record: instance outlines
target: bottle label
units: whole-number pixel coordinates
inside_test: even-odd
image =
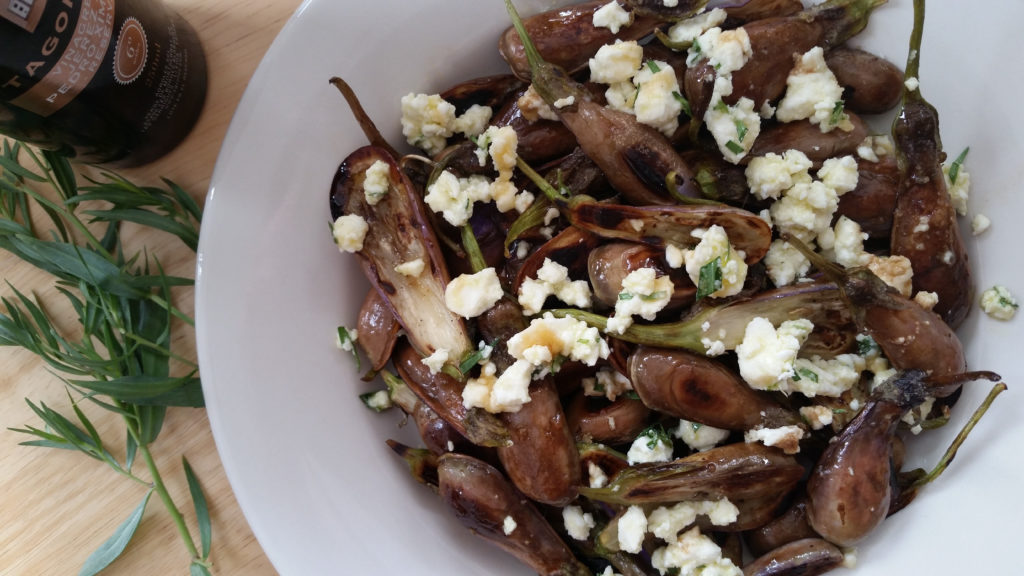
[[[35,56],[25,66],[24,75],[11,79],[7,84],[17,87],[21,81],[31,81],[36,72],[45,68],[55,57],[57,62],[30,88],[9,102],[43,117],[53,114],[75,98],[91,81],[100,67],[112,37],[114,21],[114,0],[60,0],[61,10],[54,21],[53,28]],[[14,4],[46,4],[45,0],[7,0]],[[63,53],[57,53],[56,48],[67,34],[71,36]],[[81,4],[76,22],[72,23],[75,6]]]
[[[6,2],[6,6],[0,7],[0,18],[6,19],[30,33],[34,32],[42,15],[47,0],[0,0]]]
[[[117,82],[122,85],[130,84],[137,78],[145,67],[147,59],[147,39],[145,31],[139,20],[133,17],[129,17],[123,23],[117,39],[113,63],[113,74]]]

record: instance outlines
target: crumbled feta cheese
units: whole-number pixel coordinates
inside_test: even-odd
[[[746,97],[742,97],[733,105],[727,105],[722,98],[731,94],[733,89],[730,76],[720,76],[716,79],[710,103],[704,115],[704,121],[725,159],[735,165],[748,154],[760,132],[761,126],[761,117],[754,109],[754,102]]]
[[[846,156],[831,158],[824,161],[816,176],[827,186],[835,190],[837,195],[840,196],[855,189],[858,183],[859,175],[856,159],[852,156]]]
[[[823,50],[819,45],[796,58],[796,62],[787,79],[787,90],[776,111],[776,118],[783,123],[806,119],[818,126],[822,132],[828,132],[837,127],[848,132],[854,128],[847,114],[842,111],[842,88],[834,75],[825,63]]]
[[[1001,320],[1011,320],[1015,315],[1019,306],[1018,302],[1006,286],[996,285],[983,292],[981,298],[980,303],[984,312],[993,318]]]
[[[409,261],[403,263],[395,266],[394,270],[400,274],[410,277],[418,277],[425,270],[425,262],[420,258],[416,258],[416,259]]]
[[[583,280],[574,281],[569,279],[567,268],[556,262],[546,258],[542,266],[537,272],[537,278],[526,278],[519,287],[518,301],[526,315],[533,315],[539,313],[548,297],[552,295],[568,305],[580,308],[589,308],[592,304],[592,294],[587,281]]]
[[[989,229],[991,225],[991,220],[986,215],[978,213],[972,219],[971,223],[972,235],[977,236],[983,233]]]
[[[890,286],[896,289],[905,297],[910,297],[912,289],[912,282],[913,272],[910,260],[903,256],[894,255],[886,257],[872,256],[866,266],[877,276]]]
[[[638,315],[647,320],[654,320],[658,312],[665,308],[671,299],[674,289],[671,279],[667,276],[658,277],[655,269],[646,267],[632,271],[623,279],[622,286],[616,302],[614,315],[610,318],[606,327],[606,332],[623,333],[632,324],[632,315]]]
[[[652,511],[648,518],[648,530],[657,537],[667,542],[673,542],[677,540],[679,532],[693,524],[699,515],[707,516],[712,524],[718,526],[725,526],[736,522],[739,514],[739,509],[725,497],[719,500],[702,500],[681,502],[670,507],[662,506]]]
[[[797,182],[810,182],[809,169],[814,165],[803,152],[794,149],[784,152],[781,156],[775,153],[768,153],[764,156],[752,158],[745,171],[748,186],[753,194],[759,199],[778,199],[784,191],[790,188]]]
[[[707,338],[702,338],[701,343],[705,350],[705,355],[709,357],[715,357],[724,354],[727,350],[723,341],[719,340],[714,340]]]
[[[685,261],[684,250],[674,244],[668,243],[665,250],[665,256],[666,262],[670,268],[677,269],[685,265]]]
[[[589,539],[590,531],[597,525],[591,513],[585,513],[580,506],[567,506],[562,509],[563,521],[567,534],[574,539],[582,541]]]
[[[557,112],[548,105],[536,90],[533,84],[530,84],[517,101],[517,105],[524,117],[532,123],[540,119],[555,121],[559,120]]]
[[[729,240],[727,233],[721,225],[713,225],[703,233],[700,241],[693,250],[684,250],[684,257],[687,274],[696,286],[700,286],[701,271],[706,265],[718,261],[718,268],[721,273],[721,287],[707,295],[713,298],[725,297],[735,295],[741,291],[745,282],[748,269],[743,252],[735,250]]]
[[[642,550],[642,545],[647,528],[647,518],[642,507],[634,505],[629,507],[618,519],[617,526],[617,535],[620,549],[626,552],[633,553],[638,553]]]
[[[517,527],[517,524],[510,514],[504,518],[503,523],[503,533],[507,536],[512,534]]]
[[[498,177],[493,183],[490,195],[500,212],[506,212],[516,207],[516,197],[517,191],[512,181],[518,157],[517,152],[518,136],[514,128],[506,125],[501,127],[493,126],[487,128],[481,137],[489,142],[488,153],[491,158],[494,168],[498,171]]]
[[[633,465],[638,463],[667,462],[672,460],[673,448],[671,441],[660,426],[654,426],[647,429],[634,440],[627,453],[628,464]]]
[[[488,201],[491,196],[491,185],[488,179],[479,175],[473,175],[466,178],[460,178],[445,169],[428,188],[424,200],[433,212],[441,213],[445,220],[454,226],[461,226],[468,221],[473,212],[473,203],[480,201]]]
[[[858,558],[857,557],[857,548],[850,548],[846,549],[843,549],[843,561],[842,566],[848,569],[852,569],[856,567]]]
[[[619,30],[632,24],[633,20],[633,15],[613,0],[595,11],[592,22],[594,27],[599,28],[607,28],[614,34],[618,34]]]
[[[375,411],[380,412],[385,410],[393,406],[391,398],[387,390],[380,390],[369,394],[360,396],[361,399],[367,407]]]
[[[596,373],[594,378],[588,378],[583,380],[583,386],[584,394],[588,396],[604,396],[610,401],[614,401],[620,396],[633,389],[632,384],[628,378],[617,371],[612,369],[601,369]]]
[[[841,216],[835,224],[833,237],[832,252],[829,256],[832,260],[847,268],[867,265],[873,255],[864,251],[863,243],[868,238],[867,234],[862,232],[859,223],[845,216]]]
[[[440,95],[414,94],[410,93],[402,98],[401,105],[403,134],[411,145],[419,147],[431,154],[437,154],[444,148],[447,138],[457,133],[474,136],[482,132],[489,122],[492,112],[489,107],[477,105],[472,106],[462,116],[456,117],[455,106],[444,100]]]
[[[820,181],[800,182],[784,192],[783,196],[770,207],[772,219],[778,229],[789,233],[806,242],[810,242],[830,227],[832,216],[838,207],[839,197],[835,190]]]
[[[594,366],[598,359],[608,358],[609,347],[596,328],[590,327],[584,322],[569,317],[557,318],[546,312],[543,317],[533,319],[528,327],[510,338],[507,343],[508,352],[517,359],[525,359],[524,353],[532,347],[539,346],[546,348],[550,351],[550,357],[564,356],[572,360],[580,361],[589,366]]]
[[[904,84],[907,89],[912,92],[918,90],[920,84],[919,80],[915,77],[909,77],[905,79]]]
[[[619,41],[612,44],[601,46],[589,61],[590,75],[590,80],[597,83],[612,84],[631,81],[640,68],[643,62],[643,48],[635,41]]]
[[[496,376],[496,366],[491,362],[481,363],[480,377],[468,379],[462,393],[463,403],[466,408],[478,407],[492,413],[507,412],[516,412],[525,404],[531,401],[529,389],[535,367],[527,360],[517,360],[502,373],[500,377]]]
[[[446,349],[437,349],[434,353],[427,357],[422,359],[421,362],[429,369],[431,374],[436,374],[441,371],[444,365],[449,360],[449,351]]]
[[[794,363],[800,347],[813,329],[813,324],[807,319],[784,321],[777,330],[767,318],[755,317],[747,324],[742,343],[736,347],[741,377],[753,388],[760,390],[777,390],[784,381],[794,374]]]
[[[696,451],[705,451],[719,444],[727,439],[731,431],[681,419],[677,428],[674,430],[673,435],[682,440],[687,446]]]
[[[680,93],[677,76],[671,65],[662,61],[655,61],[643,67],[633,76],[633,84],[638,87],[633,102],[633,110],[638,122],[655,128],[667,136],[672,135],[678,127],[678,118],[682,110],[682,105],[676,95]]]
[[[484,313],[503,297],[504,293],[500,281],[494,268],[490,267],[473,274],[463,274],[451,280],[445,290],[445,302],[448,309],[464,318],[474,318]]]
[[[333,224],[332,228],[333,238],[340,251],[354,253],[362,250],[365,237],[369,229],[368,223],[360,216],[356,214],[347,214],[337,218]]]
[[[609,108],[622,112],[630,114],[634,114],[634,107],[635,101],[638,91],[636,87],[631,80],[627,81],[611,84],[605,93],[606,103]]]
[[[367,204],[372,205],[376,205],[388,192],[390,188],[390,183],[389,179],[390,171],[390,166],[385,162],[381,160],[377,160],[367,169],[363,183],[364,193]]]
[[[777,447],[781,449],[787,454],[795,454],[799,452],[799,442],[805,434],[799,426],[792,425],[776,428],[758,428],[745,432],[745,441],[748,443],[762,442],[765,446]]]
[[[825,406],[817,405],[811,405],[799,408],[800,414],[813,430],[820,430],[832,424],[834,415],[832,409]]]
[[[525,260],[529,255],[532,247],[530,243],[525,241],[521,241],[517,244],[516,251],[516,258],[520,260]]]
[[[358,339],[358,331],[355,329],[341,327],[335,333],[335,344],[338,349],[347,352],[354,352],[354,345]]]
[[[931,311],[938,302],[938,297],[937,293],[928,291],[919,291],[914,296],[913,300],[924,309]]]
[[[623,576],[613,570],[611,565],[608,565],[598,576]]]
[[[559,109],[571,106],[575,103],[575,95],[570,95],[565,97],[555,100],[552,104],[555,109]]]
[[[722,550],[709,538],[701,534],[699,527],[695,527],[677,537],[676,541],[656,550],[652,554],[652,565],[663,576],[671,572],[680,576],[742,576],[743,572],[728,559],[722,556]]]
[[[779,388],[781,392],[788,393],[797,392],[809,397],[819,396],[838,397],[851,388],[859,381],[861,372],[866,368],[865,359],[855,354],[842,354],[830,359],[825,359],[815,356],[811,358],[799,358],[795,360],[793,365],[794,373]]]
[[[730,30],[723,30],[717,26],[708,29],[699,36],[689,50],[688,63],[698,61],[702,58],[707,58],[710,65],[714,67],[720,77],[727,76],[743,67],[752,55],[752,50],[749,36],[743,27]]]
[[[600,466],[593,462],[588,462],[588,485],[592,488],[602,488],[606,486],[608,482],[608,476]]]
[[[725,10],[721,8],[715,8],[715,9],[705,12],[684,20],[679,21],[670,27],[667,33],[670,40],[674,43],[691,43],[698,38],[701,34],[714,27],[720,26],[727,19],[727,14]]]
[[[810,263],[808,259],[788,242],[776,239],[772,242],[764,259],[767,274],[776,287],[780,287],[792,284],[795,280],[804,276],[810,270]]]
[[[960,215],[966,215],[968,210],[967,204],[969,196],[971,183],[971,178],[969,173],[962,164],[958,170],[956,182],[951,182],[950,175],[951,164],[943,164],[942,169],[946,186],[956,212]]]

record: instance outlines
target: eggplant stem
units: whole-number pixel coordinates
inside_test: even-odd
[[[981,404],[975,411],[950,445],[942,457],[931,471],[914,482],[907,490],[915,492],[939,477],[953,460],[959,449],[975,426],[980,421],[999,394],[1007,390],[1007,384],[1000,382],[995,385]]]
[[[338,89],[346,100],[362,130],[371,144],[385,149],[395,159],[402,157],[397,151],[383,136],[378,129],[373,121],[362,106],[354,91],[348,83],[339,77],[332,77],[329,82]]]
[[[475,274],[488,267],[485,261],[471,225],[467,223],[460,227],[462,244],[472,270]]]

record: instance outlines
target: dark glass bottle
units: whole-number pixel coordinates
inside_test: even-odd
[[[165,154],[183,140],[198,119],[205,98],[207,83],[205,56],[193,27],[158,0],[0,0],[0,132],[13,138],[65,153],[78,161],[123,166],[141,165]]]

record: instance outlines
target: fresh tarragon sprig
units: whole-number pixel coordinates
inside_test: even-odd
[[[39,356],[66,386],[72,415],[66,416],[43,403],[25,399],[43,425],[11,429],[33,437],[21,444],[77,451],[109,465],[114,471],[148,488],[141,502],[108,540],[86,559],[79,576],[96,575],[120,556],[135,533],[151,496],[155,493],[169,512],[191,557],[190,572],[193,576],[210,575],[211,520],[200,485],[188,461],[183,462],[199,530],[199,547],[164,484],[149,447],[160,433],[168,406],[202,407],[203,399],[196,363],[170,350],[172,319],[193,325],[191,318],[171,304],[171,287],[193,285],[193,279],[166,275],[157,258],[144,250],[129,255],[121,239],[121,224],[128,222],[169,232],[195,251],[202,209],[178,185],[164,179],[165,188],[138,186],[113,173],[105,172],[82,186],[67,158],[5,140],[0,158],[0,248],[54,276],[57,292],[71,304],[79,324],[74,330],[62,330],[38,299],[7,284],[12,296],[0,298],[0,346],[19,346]],[[88,403],[121,416],[126,427],[125,460],[115,457],[81,406]],[[134,470],[137,457],[143,459],[148,479]]]

